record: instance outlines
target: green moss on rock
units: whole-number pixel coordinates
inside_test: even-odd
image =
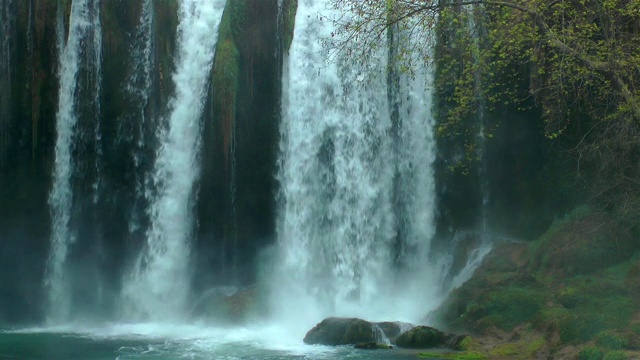
[[[294,34],[295,22],[296,13],[297,13],[298,0],[284,0],[283,7],[283,31],[284,51],[288,52],[292,43]]]
[[[619,351],[613,351],[606,353],[603,359],[604,360],[627,360],[629,359],[628,355],[625,352],[617,350]]]
[[[396,340],[397,346],[407,348],[420,348],[443,347],[446,340],[446,334],[439,330],[428,326],[418,326],[400,335]]]
[[[345,345],[361,343],[376,343],[373,330],[372,323],[361,319],[353,318],[340,318],[332,317],[323,320],[307,333],[303,340],[307,344],[316,344],[333,346],[338,345]]]

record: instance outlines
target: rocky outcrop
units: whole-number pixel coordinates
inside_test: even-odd
[[[354,345],[354,348],[358,349],[369,350],[388,349],[392,349],[394,347],[393,346],[385,344],[373,342],[368,342],[370,343],[358,343]]]
[[[445,333],[432,327],[424,326],[418,326],[400,335],[396,341],[396,344],[401,347],[412,348],[428,348],[437,347],[445,342]]]
[[[314,344],[335,346],[336,345],[348,345],[360,343],[377,343],[376,335],[373,327],[373,323],[360,319],[354,318],[343,318],[331,317],[324,320],[318,324],[307,333],[303,341],[307,344]]]
[[[466,336],[462,335],[450,334],[445,333],[437,329],[427,326],[417,326],[401,334],[396,340],[396,344],[398,347],[409,348],[418,348],[422,349],[429,348],[442,348],[444,347],[456,350],[460,348],[460,344]]]
[[[308,332],[303,341],[308,344],[316,344],[333,346],[355,344],[358,349],[374,349],[385,348],[394,343],[399,347],[412,348],[422,348],[445,347],[453,349],[458,349],[461,341],[466,337],[453,334],[447,334],[437,329],[426,326],[414,326],[410,324],[399,322],[371,322],[356,318],[343,318],[332,317],[325,319]]]

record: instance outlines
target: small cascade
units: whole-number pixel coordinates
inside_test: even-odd
[[[431,70],[421,68],[414,74],[396,73],[397,81],[388,82],[388,68],[401,68],[384,42],[365,59],[353,59],[347,48],[330,57],[321,43],[335,34],[332,18],[340,15],[329,10],[328,2],[304,0],[298,3],[294,39],[283,72],[283,114],[278,175],[281,187],[278,232],[282,266],[279,270],[276,294],[288,294],[288,298],[303,301],[306,309],[313,308],[318,314],[308,311],[298,316],[354,315],[369,318],[383,317],[416,318],[414,301],[430,302],[437,277],[430,273],[417,275],[429,260],[430,241],[434,234],[434,208],[435,190],[432,165],[435,155],[431,109]],[[415,39],[399,33],[398,40],[405,46]],[[288,309],[301,306],[293,306],[287,302]]]
[[[476,269],[481,265],[483,260],[485,256],[489,254],[493,247],[491,243],[488,242],[483,240],[483,241],[478,248],[472,249],[468,255],[467,261],[465,265],[453,278],[448,285],[449,285],[449,289],[454,289],[459,287],[471,278]]]
[[[375,339],[376,343],[380,344],[391,345],[391,342],[384,332],[377,323],[372,323],[372,337]]]
[[[99,14],[94,13],[99,7],[98,1],[82,0],[73,0],[71,7],[68,38],[64,42],[64,24],[58,24],[59,56],[59,74],[60,82],[56,128],[55,162],[54,166],[52,186],[49,196],[49,201],[52,223],[51,243],[45,278],[45,283],[48,299],[48,313],[49,321],[58,322],[68,320],[71,303],[70,291],[71,287],[65,267],[68,254],[76,240],[76,236],[70,224],[73,201],[73,185],[74,163],[73,150],[78,119],[77,109],[79,98],[77,100],[79,76],[84,54],[88,50],[84,47],[86,43],[96,43],[90,38],[98,36],[94,33],[100,33]],[[58,8],[60,22],[62,9]],[[100,55],[99,54],[93,58],[94,62]]]
[[[160,320],[178,319],[186,315],[191,278],[189,262],[192,236],[195,224],[193,214],[195,192],[194,185],[199,173],[198,156],[201,139],[201,119],[217,38],[218,28],[225,4],[225,0],[182,0],[180,3],[176,67],[173,76],[176,92],[169,104],[169,114],[164,125],[158,135],[160,145],[157,151],[153,179],[154,190],[152,194],[149,215],[151,222],[150,228],[147,232],[147,243],[133,270],[125,280],[123,295],[129,316]]]

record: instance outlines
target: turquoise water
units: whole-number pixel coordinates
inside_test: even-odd
[[[285,332],[272,328],[255,329],[241,328],[208,328],[192,326],[152,325],[114,325],[106,327],[90,329],[64,328],[46,328],[11,330],[0,330],[0,359],[63,360],[125,360],[140,359],[144,360],[185,359],[203,360],[208,359],[232,360],[237,359],[264,359],[268,360],[285,359],[416,359],[418,351],[401,349],[383,350],[359,350],[346,346],[337,347],[311,346],[303,344],[301,340],[288,338]]]

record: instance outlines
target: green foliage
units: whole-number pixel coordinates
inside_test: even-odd
[[[563,323],[560,329],[561,340],[565,343],[579,344],[591,340],[596,335],[607,329],[623,329],[627,327],[631,316],[636,308],[635,303],[627,296],[599,294],[595,293],[592,295],[586,292],[582,295],[590,298],[574,308],[571,313],[571,321]],[[617,341],[606,336],[602,341],[612,345]]]
[[[581,350],[578,356],[578,360],[602,360],[604,356],[604,352],[599,348],[598,347],[588,346],[590,347],[586,347]]]
[[[625,352],[621,351],[617,350],[619,351],[613,351],[606,353],[603,359],[604,360],[625,360],[629,359]]]
[[[490,257],[483,266],[481,279],[473,279],[455,292],[440,314],[445,316],[444,320],[451,324],[478,331],[493,326],[510,332],[517,324],[532,323],[538,330],[558,332],[562,344],[581,344],[593,340],[603,348],[617,349],[627,346],[628,338],[619,335],[629,330],[630,320],[637,309],[637,301],[631,296],[627,284],[627,275],[636,258],[588,276],[569,276],[562,279],[562,286],[558,286],[557,269],[546,266],[532,267],[523,267],[529,270],[516,269],[517,265],[508,260],[511,256],[502,256],[496,259]],[[540,240],[530,246],[529,251],[539,253],[553,252],[553,248],[546,242]],[[572,212],[565,217],[566,221],[581,219],[589,212],[585,208]],[[518,275],[518,271],[533,271],[532,275]],[[567,231],[559,226],[552,231]],[[551,241],[552,237],[547,236],[545,241]]]
[[[558,150],[565,150],[574,154],[574,165],[564,170],[588,185],[593,203],[608,209],[615,209],[621,218],[633,224],[640,216],[640,168],[636,165],[640,152],[640,52],[640,38],[637,34],[640,27],[640,14],[636,0],[597,0],[563,1],[531,0],[483,1],[474,6],[462,6],[456,1],[390,1],[332,0],[331,6],[354,16],[337,18],[336,38],[352,40],[358,44],[353,52],[356,59],[366,61],[372,47],[378,47],[388,28],[396,27],[417,33],[426,28],[436,29],[436,132],[439,137],[451,138],[457,149],[449,159],[449,169],[471,176],[469,162],[478,161],[482,140],[491,138],[495,128],[484,126],[484,136],[478,136],[480,128],[471,121],[481,110],[499,112],[506,109],[529,110],[534,106],[541,111],[546,137],[558,144]],[[336,46],[344,47],[345,41],[339,40]],[[431,60],[426,50],[423,59]]]
[[[519,354],[519,349],[516,343],[506,343],[501,345],[500,345],[490,350],[489,354],[492,356],[513,356]]]
[[[547,231],[541,236],[540,241],[537,246],[543,245],[543,243],[550,240],[552,236],[556,234],[560,230],[572,222],[583,219],[589,215],[593,212],[589,206],[584,204],[576,207],[572,210],[566,214],[560,219],[555,219],[552,223]]]
[[[498,289],[490,294],[482,306],[483,310],[487,315],[483,318],[480,321],[484,327],[494,326],[507,331],[512,329],[517,325],[531,320],[543,306],[544,302],[544,297],[542,293],[535,289],[511,286],[504,288]]]
[[[535,340],[527,345],[525,351],[524,355],[528,358],[534,358],[536,353],[546,344],[544,337],[540,337]]]
[[[615,334],[610,331],[603,331],[596,336],[596,344],[601,347],[609,349],[621,349],[627,346],[627,340]]]
[[[460,349],[464,351],[468,351],[477,349],[481,346],[480,345],[474,338],[470,336],[466,336],[460,343],[459,345]]]

